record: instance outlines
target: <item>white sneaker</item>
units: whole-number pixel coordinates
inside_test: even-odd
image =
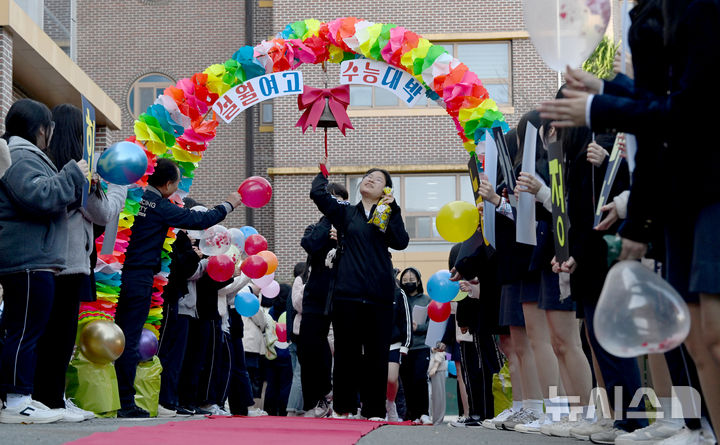
[[[569,421],[568,417],[563,417],[560,421],[547,425],[543,425],[541,428],[541,433],[548,436],[557,437],[571,437],[571,430],[587,426],[591,423],[584,419],[577,421]]]
[[[34,424],[43,424],[56,422],[62,420],[65,414],[50,409],[40,402],[30,399],[25,403],[23,403],[16,407],[12,408],[5,408],[0,411],[0,423],[15,424]]]
[[[256,409],[249,409],[248,412],[248,417],[253,417],[268,416],[267,412],[259,408],[254,408]]]
[[[677,434],[683,429],[683,425],[678,423],[659,420],[655,422],[647,427],[641,428],[634,431],[617,437],[614,444],[621,445],[648,444],[657,442],[671,437]]]
[[[398,415],[396,403],[388,400],[386,400],[386,406],[387,420],[390,422],[399,422],[399,415]]]
[[[218,406],[217,404],[212,404],[206,406],[200,407],[203,409],[208,411],[212,414],[210,415],[219,416],[231,416],[231,414]]]
[[[74,413],[69,410],[65,408],[59,408],[57,409],[52,409],[52,411],[62,414],[62,418],[58,422],[77,423],[82,422],[86,419],[82,414]]]
[[[433,425],[432,419],[427,415],[423,414],[420,418],[418,423],[422,423],[424,425]]]
[[[515,413],[511,408],[507,408],[492,419],[487,419],[482,421],[481,425],[485,428],[490,429],[497,429],[497,422],[501,423]]]
[[[333,410],[330,416],[331,418],[338,419],[349,419],[354,417],[354,415],[352,416],[349,414],[345,414],[337,413],[337,412]]]
[[[613,419],[603,419],[590,422],[587,422],[574,428],[570,428],[570,436],[577,439],[584,440],[590,440],[590,436],[595,433],[605,431],[608,427],[612,428],[613,423]]]
[[[176,417],[177,415],[176,411],[174,410],[169,409],[159,404],[158,409],[157,418],[169,418]]]
[[[528,423],[515,426],[515,431],[528,434],[541,434],[541,428],[542,426],[551,424],[550,417],[543,414],[540,418]]]
[[[304,417],[308,417],[321,418],[327,417],[332,408],[331,402],[324,398],[325,399],[320,400],[315,407],[304,413]]]
[[[95,413],[78,407],[71,399],[65,399],[65,408],[69,411],[74,413],[81,414],[84,418],[84,420],[88,420],[92,419],[96,417]]]
[[[697,430],[691,430],[686,427],[684,427],[674,435],[666,439],[656,442],[657,445],[714,445],[716,442],[711,432],[709,432],[703,429]]]

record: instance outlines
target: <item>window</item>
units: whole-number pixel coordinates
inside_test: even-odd
[[[272,100],[270,100],[261,104],[260,123],[262,125],[273,125],[273,104]]]
[[[395,199],[401,208],[407,230],[411,239],[419,241],[443,241],[435,227],[435,216],[442,206],[452,201],[459,200],[467,201],[474,204],[474,198],[468,174],[413,175],[393,175],[392,179]],[[350,176],[347,182],[351,204],[357,204],[360,200],[359,185],[363,176]]]
[[[128,108],[132,116],[136,118],[154,103],[155,99],[162,94],[165,88],[176,83],[170,78],[161,74],[154,73],[145,75],[136,80],[131,87],[128,96]]]
[[[492,98],[500,105],[510,105],[512,101],[512,95],[511,80],[512,76],[511,55],[511,45],[509,41],[440,43],[451,55],[468,66],[481,80]],[[407,106],[401,104],[397,96],[384,89],[369,86],[357,85],[350,85],[350,105],[355,108],[404,108]],[[415,107],[438,107],[437,103],[423,95]]]

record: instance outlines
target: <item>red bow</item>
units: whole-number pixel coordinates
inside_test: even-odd
[[[325,106],[325,98],[328,98],[329,107],[338,125],[339,130],[345,135],[345,129],[354,129],[346,112],[350,99],[349,85],[343,85],[330,89],[323,89],[304,86],[304,92],[298,96],[298,106],[300,110],[305,110],[303,114],[295,126],[301,127],[304,133],[309,126],[312,126],[315,131]]]

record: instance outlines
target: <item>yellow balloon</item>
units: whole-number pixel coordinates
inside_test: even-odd
[[[89,323],[82,330],[79,340],[80,351],[88,360],[97,364],[106,364],[115,361],[123,352],[125,345],[125,339],[124,334],[118,325],[112,322],[103,320],[97,320]]]
[[[465,241],[471,237],[477,229],[479,224],[479,213],[476,207],[471,203],[463,201],[453,201],[443,206],[438,213],[436,217],[436,226],[439,234],[447,241],[456,243]]]
[[[452,301],[458,302],[468,297],[468,293],[463,291],[459,291],[457,295]]]
[[[286,324],[287,318],[287,314],[288,313],[284,312],[278,317],[278,323],[281,324]]]

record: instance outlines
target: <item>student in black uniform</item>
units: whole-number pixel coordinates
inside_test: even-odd
[[[412,321],[408,301],[405,292],[398,286],[396,285],[394,303],[394,312],[390,352],[390,357],[388,367],[387,398],[386,404],[387,420],[392,422],[396,422],[400,420],[395,400],[399,389],[399,376],[402,357],[408,354],[409,349],[412,338],[412,331],[411,333]]]
[[[402,251],[409,244],[409,237],[403,222],[400,208],[392,196],[384,196],[383,189],[392,186],[391,176],[386,170],[370,169],[360,183],[361,202],[354,206],[340,204],[327,190],[328,180],[321,173],[314,179],[310,195],[318,208],[343,235],[333,287],[332,316],[335,340],[334,397],[334,411],[343,417],[356,411],[358,392],[362,403],[361,418],[383,419],[386,413],[385,408],[388,363],[392,324],[395,281],[389,248]],[[378,203],[387,204],[392,210],[385,233],[376,226],[368,223]],[[327,159],[323,159],[322,164],[326,164]]]
[[[180,172],[176,164],[168,159],[160,159],[148,181],[148,186],[143,195],[133,228],[133,232],[125,256],[121,288],[116,313],[115,322],[124,332],[126,341],[124,353],[115,363],[117,374],[121,405],[117,417],[132,418],[147,418],[149,414],[134,404],[134,383],[137,365],[139,361],[138,345],[143,326],[149,312],[154,274],[159,271],[162,246],[168,230],[172,227],[198,230],[207,228],[221,221],[236,207],[242,203],[239,193],[234,192],[229,195],[227,201],[206,212],[197,212],[176,206],[167,198],[177,191],[180,180]]]

